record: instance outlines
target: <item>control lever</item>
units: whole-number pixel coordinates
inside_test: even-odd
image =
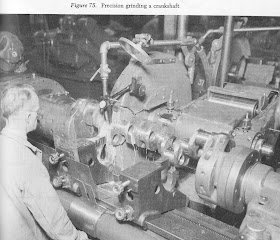
[[[146,92],[146,87],[141,82],[142,78],[140,77],[132,77],[132,79],[131,84],[130,84],[126,87],[121,90],[110,97],[113,99],[114,99],[123,95],[128,92],[132,95],[138,98],[143,98],[145,96]]]
[[[110,97],[107,97],[102,100],[99,105],[100,109],[100,111],[104,113],[106,110],[109,123],[111,123],[112,115],[112,105],[116,100],[116,98],[118,98],[128,92],[132,95],[140,99],[143,98],[146,94],[146,87],[141,82],[142,78],[140,77],[132,77],[132,79],[131,84],[130,84],[121,90]]]

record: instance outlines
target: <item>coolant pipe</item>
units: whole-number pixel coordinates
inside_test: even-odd
[[[61,202],[73,224],[79,229],[85,231],[89,236],[97,238],[101,240],[131,240],[133,237],[133,240],[161,240],[162,238],[157,235],[151,235],[155,234],[149,231],[145,231],[127,224],[121,224],[115,219],[114,215],[108,214],[104,209],[97,205],[80,197],[75,196],[62,190],[57,190],[57,192]]]
[[[103,98],[106,98],[108,95],[108,82],[109,74],[111,71],[109,67],[108,68],[107,54],[109,50],[115,48],[119,48],[121,47],[120,43],[116,42],[112,42],[106,41],[102,43],[100,47],[101,61],[100,70],[100,74],[102,81],[103,94]]]
[[[188,20],[188,16],[184,15],[180,15],[178,18],[177,31],[177,39],[180,40],[185,39],[187,34]],[[179,60],[183,62],[184,60],[184,55],[182,51],[181,51],[177,53],[177,56]]]
[[[249,32],[264,31],[278,31],[280,30],[280,26],[277,26],[273,27],[259,27],[247,28],[243,28],[235,29],[232,31],[237,32]]]
[[[227,79],[229,66],[230,64],[231,48],[233,32],[233,26],[234,28],[233,19],[234,19],[233,16],[229,16],[227,17],[226,17],[224,33],[223,40],[222,54],[221,65],[221,75],[219,85],[222,88]]]
[[[155,46],[162,46],[179,45],[181,46],[186,44],[183,41],[183,39],[178,39],[180,40],[154,40],[152,44],[150,45]],[[233,29],[233,32],[247,32],[266,31],[275,31],[280,30],[280,27],[278,26],[276,27],[267,27],[249,28],[245,28]],[[198,40],[197,44],[201,45],[210,34],[215,33],[223,34],[224,32],[224,27],[221,27],[217,29],[210,29]],[[194,35],[194,33],[188,34],[190,33],[185,33],[188,35]]]
[[[266,31],[278,31],[280,30],[280,26],[275,26],[277,27],[261,27],[243,28],[239,28],[233,29],[233,32],[249,32]],[[221,27],[217,29],[211,29],[207,30],[207,32],[198,40],[198,44],[202,44],[208,36],[209,35],[213,33],[217,33],[222,34],[224,33],[224,29],[225,28]]]

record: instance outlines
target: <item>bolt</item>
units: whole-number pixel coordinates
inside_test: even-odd
[[[113,192],[119,195],[120,194],[124,191],[124,187],[125,188],[130,184],[130,180],[128,180],[122,183],[115,183],[113,186]]]
[[[60,154],[56,152],[56,153],[51,154],[49,157],[49,162],[54,165],[55,164],[57,164],[59,160],[63,157],[64,157],[65,154],[64,153],[60,153]]]
[[[115,216],[117,220],[121,221],[125,219],[126,213],[125,215],[125,210],[122,208],[120,208],[115,211]]]
[[[100,109],[103,110],[107,105],[106,101],[102,100],[99,104]]]
[[[261,196],[259,200],[259,203],[262,205],[264,205],[268,203],[268,198],[264,196]]]
[[[18,56],[18,54],[15,50],[14,52],[13,50],[12,55],[14,58]]]
[[[264,196],[261,197],[263,201],[267,201],[267,197],[262,197]]]
[[[52,183],[55,188],[61,187],[63,182],[62,179],[62,177],[60,176],[56,177],[55,177],[52,182]]]
[[[246,116],[244,120],[243,121],[242,125],[242,129],[247,131],[251,129],[252,124],[251,123],[251,119],[249,117],[249,113],[246,113]]]
[[[116,209],[115,214],[116,219],[120,221],[129,221],[133,220],[134,217],[133,216],[134,211],[132,207],[128,205],[127,205],[122,208],[120,208]]]

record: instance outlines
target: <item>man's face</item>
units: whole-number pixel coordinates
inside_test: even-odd
[[[28,123],[27,129],[28,131],[26,132],[30,132],[36,129],[37,127],[37,113],[39,109],[39,101],[40,100],[36,101],[36,103],[35,107],[31,110],[29,112],[28,119],[27,123]]]
[[[29,131],[32,131],[36,129],[37,127],[37,113],[38,109],[37,111],[33,111],[31,114],[31,130]]]

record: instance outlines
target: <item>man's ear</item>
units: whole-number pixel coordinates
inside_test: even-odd
[[[31,113],[26,113],[25,119],[26,117],[26,122],[29,124],[31,120]]]

